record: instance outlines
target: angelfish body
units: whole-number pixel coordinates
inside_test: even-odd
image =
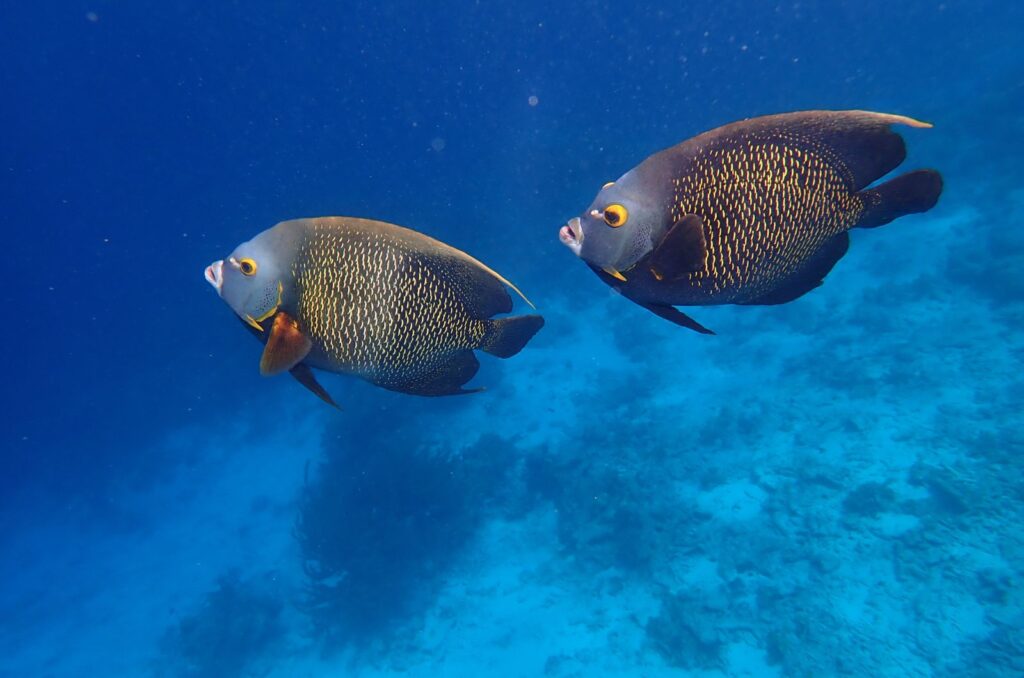
[[[322,399],[335,404],[316,381],[310,368],[355,375],[389,390],[428,396],[473,392],[462,387],[474,376],[479,366],[473,350],[480,349],[503,358],[519,352],[544,323],[536,314],[500,319],[491,316],[512,311],[512,300],[505,288],[512,284],[469,255],[420,233],[387,223],[344,216],[284,221],[238,247],[227,259],[208,266],[205,276],[234,311],[266,345],[259,368],[266,375],[289,371]]]
[[[932,169],[910,172],[868,189],[869,185],[897,167],[907,155],[902,137],[890,128],[893,123],[925,128],[931,125],[901,116],[859,111],[808,111],[755,118],[720,127],[653,155],[618,180],[605,185],[588,210],[561,229],[560,238],[606,282],[628,298],[670,321],[703,332],[709,331],[673,307],[677,305],[776,304],[792,301],[818,286],[848,248],[850,228],[880,226],[906,214],[925,211],[934,206],[942,190],[941,176]]]

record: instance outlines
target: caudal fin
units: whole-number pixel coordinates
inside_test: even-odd
[[[899,176],[872,188],[861,191],[858,195],[864,200],[865,210],[856,227],[873,228],[886,224],[897,218],[908,214],[924,212],[930,209],[936,204],[943,188],[942,176],[935,170],[926,169],[911,172]]]
[[[508,358],[518,353],[545,323],[540,315],[525,315],[515,317],[486,320],[487,328],[480,347],[486,352],[501,358]]]

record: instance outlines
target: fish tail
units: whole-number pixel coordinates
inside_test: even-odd
[[[545,323],[540,315],[526,315],[513,317],[484,320],[485,331],[481,341],[480,348],[486,352],[501,358],[508,358],[518,353]]]
[[[864,200],[865,209],[855,227],[870,228],[881,226],[907,214],[924,212],[930,209],[936,204],[943,189],[943,181],[941,176],[936,170],[924,169],[903,174],[872,188],[861,191],[858,195]]]

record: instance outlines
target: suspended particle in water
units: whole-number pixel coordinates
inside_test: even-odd
[[[98,22],[99,18],[97,13],[93,11],[88,11],[85,15],[86,20],[93,23]]]
[[[539,102],[539,98],[535,95],[530,95],[528,98],[528,102],[529,106],[533,107],[537,106]]]
[[[435,151],[440,152],[446,147],[446,143],[444,139],[439,137],[437,137],[431,140],[431,148]]]

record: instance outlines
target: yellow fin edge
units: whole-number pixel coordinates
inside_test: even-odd
[[[447,248],[456,252],[470,261],[511,289],[532,309],[536,310],[536,306],[525,295],[517,286],[491,268],[481,262],[463,251],[447,245]]]
[[[884,113],[872,111],[855,111],[858,113],[862,113],[883,118],[885,118],[887,124],[902,124],[910,127],[922,129],[929,129],[933,127],[932,123],[919,120],[906,116],[896,114]]]
[[[894,116],[897,120],[897,122],[914,128],[927,129],[933,128],[933,124],[929,122],[919,120],[906,116]]]
[[[615,269],[610,267],[603,268],[603,270],[609,275],[623,282],[627,282],[626,277],[622,273]]]

